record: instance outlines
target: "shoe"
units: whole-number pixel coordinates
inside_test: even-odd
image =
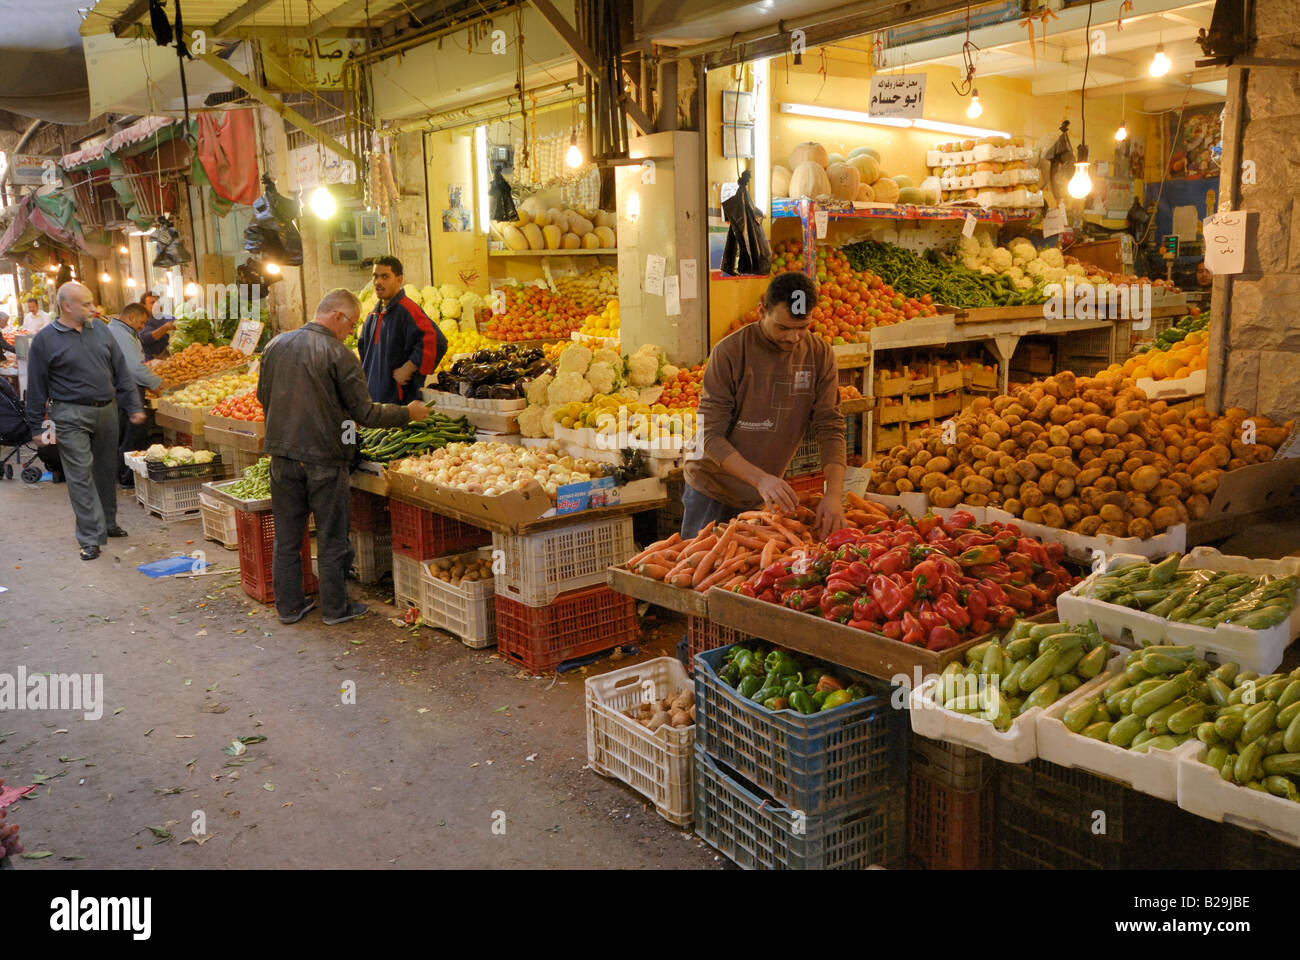
[[[116,524],[106,529],[107,536],[113,538],[119,538],[128,537],[128,532]]]
[[[316,604],[315,601],[308,600],[305,604],[299,611],[292,615],[288,616],[280,616],[279,619],[282,624],[290,625],[301,621],[306,614],[315,608]]]
[[[331,619],[322,619],[326,625],[336,625],[359,618],[368,611],[368,605],[360,603],[353,603],[346,614],[342,617]]]
[[[52,483],[58,484],[65,483],[65,477],[63,473],[52,473]]]
[[[133,489],[135,485],[135,480],[134,475],[127,476],[129,477],[119,479],[119,487],[123,489]]]
[[[80,555],[81,560],[86,561],[96,559],[100,556],[100,548],[97,546],[87,546],[81,548]]]

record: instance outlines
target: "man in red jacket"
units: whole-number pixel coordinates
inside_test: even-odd
[[[358,348],[370,395],[375,402],[404,404],[416,399],[426,377],[434,371],[447,349],[447,340],[437,326],[403,290],[403,266],[397,258],[390,256],[375,258],[372,271],[373,285],[379,302],[364,323],[358,339]]]

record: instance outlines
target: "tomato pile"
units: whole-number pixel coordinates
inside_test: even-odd
[[[588,311],[567,298],[537,286],[509,287],[505,292],[506,310],[501,314],[494,314],[482,331],[490,338],[509,342],[531,340],[567,338],[574,331],[580,328]]]
[[[704,363],[687,369],[682,369],[671,379],[664,384],[664,390],[659,400],[668,410],[683,409],[696,409],[698,406],[704,369]]]
[[[217,403],[210,412],[215,415],[233,419],[254,422],[264,422],[264,411],[254,392],[250,392],[226,398]]]
[[[901,296],[874,274],[853,269],[838,248],[818,248],[815,278],[819,285],[818,302],[811,312],[811,330],[833,344],[859,343],[868,342],[870,329],[938,313],[928,294],[918,299]],[[780,241],[773,246],[773,274],[804,269],[803,245],[801,241]],[[758,320],[758,306],[733,322],[729,333]]]

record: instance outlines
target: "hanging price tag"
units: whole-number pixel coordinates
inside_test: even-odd
[[[968,213],[965,219],[961,233],[963,236],[968,238],[973,237],[978,221],[973,213]]]
[[[671,273],[663,278],[666,316],[676,316],[681,314],[679,276]]]
[[[250,319],[243,319],[238,326],[236,333],[231,343],[232,347],[248,356],[252,354],[260,338],[264,324],[258,321]]]
[[[1044,215],[1042,225],[1043,237],[1047,238],[1058,235],[1065,230],[1067,220],[1065,208],[1063,204],[1058,207],[1049,211]]]
[[[1215,274],[1237,274],[1244,271],[1246,239],[1246,214],[1241,212],[1217,213],[1205,219],[1203,226],[1205,249],[1205,267]]]
[[[825,239],[827,232],[829,215],[827,210],[819,209],[815,213],[815,221],[816,237],[819,239]]]

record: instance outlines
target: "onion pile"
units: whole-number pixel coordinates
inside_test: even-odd
[[[390,467],[400,473],[414,476],[428,483],[483,496],[497,496],[513,490],[522,490],[535,481],[554,499],[558,486],[586,481],[602,475],[600,464],[586,459],[578,459],[565,455],[557,443],[546,447],[529,447],[493,442],[452,443],[437,451],[404,460]]]

